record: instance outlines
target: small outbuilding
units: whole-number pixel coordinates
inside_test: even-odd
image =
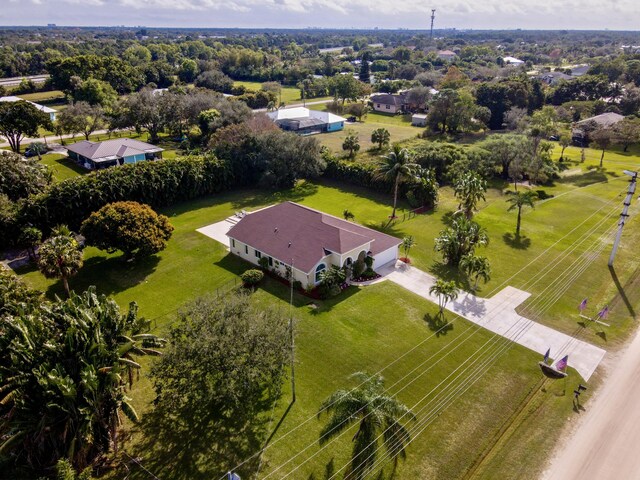
[[[303,135],[307,135],[319,133],[339,131],[343,129],[346,119],[340,116],[327,112],[312,110],[302,107],[296,107],[281,109],[267,113],[267,116],[282,129],[286,131],[291,131]]]
[[[421,127],[425,127],[427,124],[427,115],[425,114],[413,114],[411,124],[414,126]]]

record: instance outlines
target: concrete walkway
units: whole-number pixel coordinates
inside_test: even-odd
[[[231,216],[224,220],[198,229],[196,231],[223,244],[228,248],[229,246],[229,240],[226,235],[233,225],[234,225],[239,221],[241,217]]]
[[[480,298],[470,293],[462,292],[456,301],[447,304],[446,309],[459,315],[470,321],[536,352],[543,356],[547,350],[551,349],[551,357],[555,360],[568,354],[570,366],[578,371],[584,380],[588,380],[604,357],[605,350],[572,337],[519,315],[514,309],[521,304],[531,295],[527,292],[508,286],[489,299]],[[437,297],[429,294],[429,289],[435,282],[435,277],[401,262],[397,262],[377,271],[385,278],[430,301],[438,303]]]

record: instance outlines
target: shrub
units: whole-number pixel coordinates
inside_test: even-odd
[[[123,251],[127,259],[137,256],[142,257],[154,254],[164,249],[174,229],[165,215],[159,215],[148,206],[135,202],[128,201],[124,202],[117,202],[106,205],[83,222],[80,233],[86,237],[86,243],[111,253],[117,250]]]
[[[295,280],[293,283],[293,285],[294,289],[298,290],[302,290],[303,286],[302,287],[302,282],[298,280]]]
[[[245,287],[251,287],[256,285],[260,283],[264,277],[264,273],[260,270],[256,269],[252,269],[242,272],[241,279]]]
[[[263,257],[259,259],[258,263],[262,270],[267,271],[269,266],[268,258],[267,257]]]

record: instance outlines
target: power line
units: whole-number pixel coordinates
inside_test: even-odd
[[[528,268],[544,256],[561,241],[573,233],[601,211],[610,203],[612,203],[616,197],[604,204],[561,237],[548,247],[536,257],[495,288],[490,294],[495,292],[506,284],[523,271]],[[240,467],[253,458],[263,453],[269,448],[276,444],[316,417],[316,415],[313,415],[290,430],[274,442],[268,445],[251,456],[236,466],[234,470]],[[415,350],[438,333],[438,331],[423,340],[377,372],[378,374],[390,367]],[[352,391],[363,385],[361,384],[352,389]],[[332,405],[326,405],[325,409],[330,407]],[[457,315],[452,321],[460,317]],[[593,227],[589,230],[595,229],[597,227]],[[531,282],[528,280],[525,285]],[[546,265],[555,265],[553,263]],[[540,273],[538,271],[537,277]],[[590,234],[592,232],[586,232]],[[225,477],[223,476],[221,480]]]

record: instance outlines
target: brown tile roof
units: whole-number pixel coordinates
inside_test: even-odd
[[[308,273],[326,255],[326,251],[343,254],[371,242],[370,251],[375,255],[401,243],[398,238],[385,234],[293,202],[285,202],[248,214],[230,229],[227,235],[289,265],[293,258],[295,268]]]

